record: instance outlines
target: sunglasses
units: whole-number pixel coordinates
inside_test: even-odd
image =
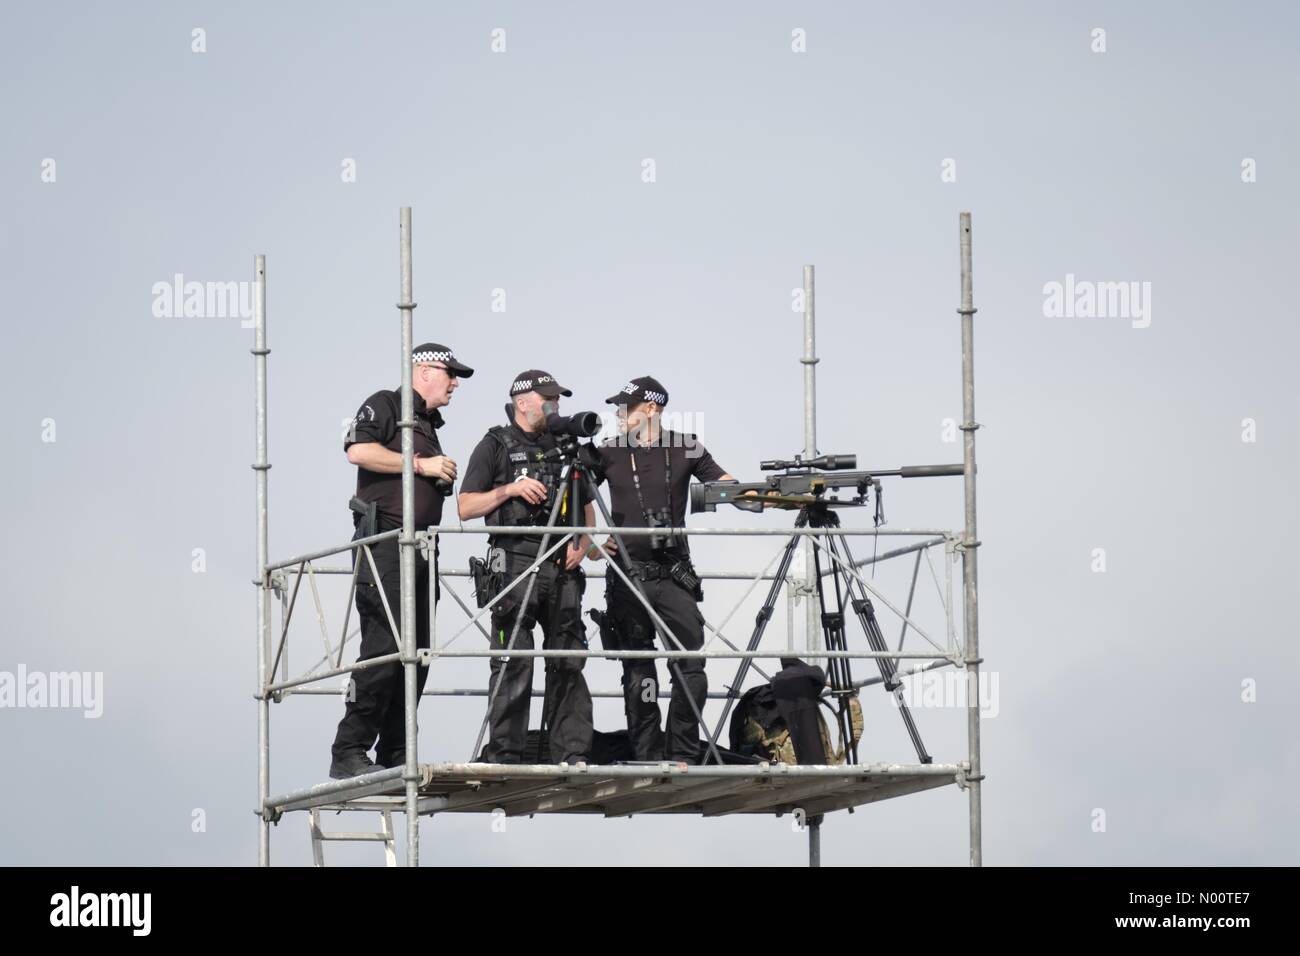
[[[444,371],[450,379],[456,379],[459,377],[456,371],[445,366],[440,366],[427,364],[422,367],[440,370]]]

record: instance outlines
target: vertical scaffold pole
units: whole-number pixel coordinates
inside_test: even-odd
[[[978,613],[977,590],[977,549],[979,545],[976,520],[976,473],[975,432],[979,426],[975,420],[973,358],[973,317],[977,310],[973,305],[972,280],[971,217],[969,212],[962,212],[960,218],[961,296],[962,364],[964,458],[965,530],[961,545],[963,563],[964,613],[966,646],[965,661],[967,678],[970,842],[970,866],[982,866],[980,726]]]
[[[815,352],[815,277],[813,265],[805,265],[803,269],[804,321],[804,341],[801,362],[803,366],[804,457],[809,458],[816,457],[816,378],[815,367],[818,361]],[[806,650],[810,653],[821,647],[820,611],[815,596],[817,576],[812,539],[807,539],[803,543],[805,560]]]
[[[270,584],[266,568],[269,560],[268,543],[268,472],[270,467],[267,448],[267,356],[265,318],[265,255],[255,255],[254,332],[255,383],[256,455],[254,466],[256,478],[257,591],[258,637],[258,774],[259,866],[270,866],[270,823],[265,808],[269,793],[269,713],[270,697],[265,690],[271,679],[271,617]]]
[[[418,697],[417,690],[414,508],[414,418],[412,372],[413,328],[411,210],[409,206],[400,209],[400,295],[402,376],[401,380],[402,514],[402,530],[400,542],[401,639],[405,682],[405,701],[406,761],[403,778],[405,782],[407,836],[407,866],[419,866],[417,717]]]

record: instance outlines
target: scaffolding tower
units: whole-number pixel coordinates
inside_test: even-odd
[[[657,650],[450,649],[453,641],[473,628],[488,636],[479,620],[493,604],[472,611],[448,579],[468,576],[467,570],[432,569],[428,576],[429,648],[417,650],[415,602],[416,560],[429,560],[439,534],[545,534],[547,528],[414,527],[414,451],[411,209],[402,207],[399,224],[401,349],[402,528],[274,562],[268,551],[266,256],[256,255],[254,348],[256,405],[257,647],[259,865],[269,866],[271,827],[288,812],[307,811],[315,863],[323,866],[325,841],[382,841],[389,866],[397,863],[392,815],[405,814],[406,866],[419,866],[420,816],[444,813],[589,814],[618,817],[640,814],[796,814],[809,834],[809,865],[820,866],[820,826],[826,813],[953,784],[969,795],[969,865],[982,866],[980,725],[975,442],[971,220],[968,211],[959,216],[963,463],[964,505],[963,530],[864,528],[678,528],[686,535],[803,536],[804,576],[726,571],[701,571],[700,577],[750,583],[744,594],[718,626],[704,622],[711,635],[697,652],[668,647]],[[899,679],[949,665],[964,671],[968,753],[964,761],[935,764],[916,738],[917,764],[868,762],[819,765],[572,764],[503,765],[474,762],[418,763],[417,668],[442,658],[538,657],[728,659],[746,663],[792,656],[793,628],[786,648],[749,650],[737,646],[721,630],[762,580],[785,589],[792,623],[797,600],[806,600],[805,658],[876,660],[882,675],[852,682],[854,689],[881,683],[902,701]],[[339,693],[334,689],[308,686],[396,660],[405,670],[406,765],[273,795],[270,790],[270,706],[294,695]],[[820,647],[820,615],[813,599],[821,556],[903,621],[897,649],[841,650]],[[395,538],[400,550],[400,624],[384,602],[395,641],[393,654],[344,665],[343,661],[358,571],[364,559],[373,569],[372,545]],[[312,596],[325,655],[304,673],[290,677],[287,647],[290,622],[304,579]],[[814,268],[804,266],[803,365],[804,456],[816,457]],[[945,614],[945,636],[937,640],[910,617],[922,558],[929,565]],[[859,572],[868,565],[915,554],[905,608],[897,607]],[[862,561],[845,562],[815,540],[825,534],[918,539]],[[332,644],[316,578],[321,575],[350,575],[347,608],[336,646]],[[534,566],[566,545],[571,536],[589,534],[649,535],[656,529],[565,526],[545,538]],[[319,817],[325,811],[378,812],[380,832],[325,832]],[[469,620],[440,645],[434,589],[439,581]],[[952,567],[959,556],[962,563],[962,641],[955,638]],[[486,688],[425,688],[424,696],[488,697]],[[317,566],[317,562],[338,554],[350,554],[352,567]],[[931,649],[903,650],[908,631],[923,639]],[[744,688],[710,692],[707,699],[735,701]],[[933,548],[943,548],[943,583],[929,558]],[[672,636],[636,588],[631,588],[659,627]],[[279,636],[273,633],[273,605],[281,604]],[[622,690],[592,691],[592,698],[624,696]],[[720,720],[707,742],[716,745],[723,724]],[[904,659],[918,663],[908,672],[896,669]],[[607,569],[626,577],[613,561]]]

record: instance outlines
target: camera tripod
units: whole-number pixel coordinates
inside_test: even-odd
[[[618,545],[617,559],[625,566],[621,569],[610,567],[617,572],[622,571],[625,584],[639,596],[666,649],[685,650],[649,602],[632,565],[623,539],[614,528],[614,524],[589,469],[595,463],[588,457],[585,462],[583,453],[592,446],[579,446],[575,440],[567,436],[558,440],[555,448],[546,453],[548,457],[559,457],[564,463],[561,475],[555,486],[554,497],[538,550],[538,556],[546,554],[552,538],[565,526],[559,523],[561,506],[568,502],[568,523],[571,528],[581,527],[586,503],[595,503]],[[536,574],[530,569],[520,609],[515,618],[506,648],[507,652],[513,649],[536,581]],[[504,666],[498,670],[498,677],[489,690],[487,709],[477,737],[471,759],[476,759],[491,717],[493,702],[506,672]],[[669,658],[668,665],[676,684],[685,691],[687,686],[676,660]],[[701,728],[705,727],[703,715],[695,700],[687,693],[683,693]],[[723,763],[712,738],[705,743],[717,764]]]
[[[813,550],[816,594],[821,610],[821,623],[826,650],[847,651],[845,624],[846,601],[857,617],[872,651],[885,652],[888,648],[865,587],[855,575],[853,558],[845,536],[830,533],[812,535],[790,535],[747,647],[750,652],[757,651],[800,540],[807,537]],[[846,762],[857,763],[857,746],[852,733],[850,701],[855,693],[850,658],[834,657],[827,660],[827,671],[841,739],[845,748]],[[878,656],[877,661],[885,689],[893,694],[907,731],[921,763],[928,764],[933,760],[925,748],[905,700],[894,659]],[[839,516],[828,502],[819,499],[801,505],[796,518],[795,528],[836,529],[840,527]],[[709,740],[717,741],[752,664],[753,658],[743,658],[728,692],[721,716]],[[830,560],[829,574],[834,584],[834,604],[828,609],[826,589],[823,580],[821,553],[824,548]]]

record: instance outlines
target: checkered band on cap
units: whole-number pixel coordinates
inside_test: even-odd
[[[420,364],[434,361],[451,362],[455,361],[453,353],[449,351],[417,351],[412,354],[412,359],[414,364]]]
[[[641,396],[640,401],[647,402],[652,402],[661,405],[666,404],[667,396],[662,392],[649,388],[644,388],[636,383],[630,382],[621,387],[620,392],[630,396],[640,392]]]
[[[555,383],[555,379],[549,375],[542,375],[534,379],[520,379],[513,382],[509,393],[512,395],[532,390],[538,386]]]

